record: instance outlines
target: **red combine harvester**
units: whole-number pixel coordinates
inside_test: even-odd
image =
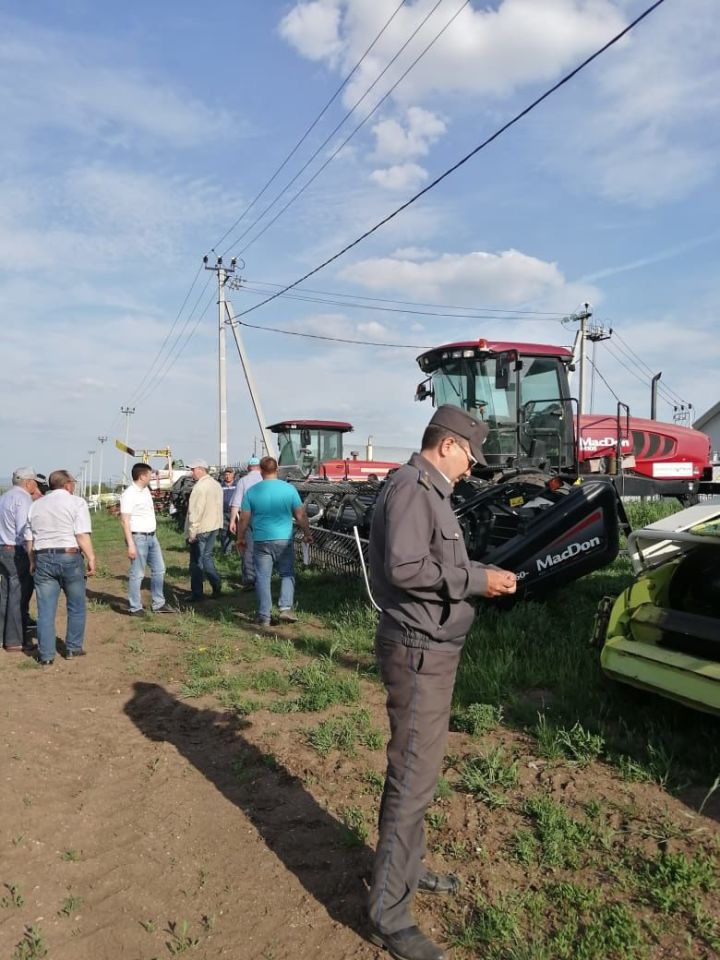
[[[289,420],[272,424],[268,428],[277,438],[279,472],[283,478],[291,480],[313,480],[337,482],[346,481],[378,481],[386,477],[387,473],[400,465],[395,462],[360,459],[354,451],[348,459],[343,456],[343,437],[354,429],[351,423],[326,420]]]
[[[489,431],[484,450],[488,465],[455,487],[453,502],[471,558],[516,571],[519,595],[536,596],[566,584],[610,563],[618,554],[620,529],[631,531],[620,496],[663,495],[691,500],[711,485],[699,482],[710,478],[710,439],[692,429],[631,418],[627,406],[619,404],[615,416],[577,415],[578,401],[571,396],[569,376],[574,359],[564,347],[480,339],[440,346],[422,353],[417,362],[427,377],[417,388],[416,399],[460,406],[488,424]],[[316,556],[321,563],[325,552],[331,565],[350,564],[349,534],[355,526],[360,536],[367,538],[378,489],[358,489],[351,493],[341,491],[323,502],[318,524],[337,537],[334,543],[326,535]]]
[[[627,405],[619,404],[615,415],[582,414],[578,425],[577,402],[571,398],[568,373],[573,370],[573,354],[561,346],[479,340],[434,347],[420,356],[417,363],[430,377],[418,386],[417,400],[431,396],[437,405],[448,403],[460,406],[487,422],[490,429],[484,452],[493,472],[514,472],[539,468],[575,478],[590,475],[608,475],[624,496],[661,495],[690,500],[699,492],[699,482],[711,480],[711,440],[692,428],[631,417]]]

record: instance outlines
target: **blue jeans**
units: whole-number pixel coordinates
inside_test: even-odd
[[[83,554],[49,553],[40,552],[35,555],[36,565],[34,579],[38,611],[37,626],[38,649],[39,659],[53,661],[56,651],[56,640],[55,621],[58,601],[61,590],[65,593],[67,604],[67,626],[65,642],[67,652],[81,651],[83,647],[86,617],[85,569]]]
[[[258,618],[270,620],[272,607],[271,582],[273,567],[277,565],[277,570],[280,577],[280,595],[277,607],[282,611],[287,611],[292,608],[294,600],[295,579],[294,574],[294,539],[282,540],[255,541],[254,548],[255,586],[258,605]]]
[[[255,585],[256,577],[254,559],[254,541],[251,527],[248,526],[245,535],[245,550],[242,556],[242,585],[249,587]]]
[[[221,584],[220,578],[215,565],[213,555],[213,549],[219,530],[209,532],[198,534],[196,540],[189,544],[190,556],[190,576],[192,597],[196,599],[203,596],[203,589],[204,579],[206,576],[214,593],[219,593]]]
[[[155,534],[133,534],[133,541],[136,547],[137,555],[130,565],[128,585],[128,593],[129,607],[131,612],[142,610],[141,587],[146,565],[150,567],[151,581],[152,610],[158,610],[165,605],[164,588],[165,566],[160,545]]]

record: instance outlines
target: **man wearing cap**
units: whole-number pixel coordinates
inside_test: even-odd
[[[204,579],[207,578],[212,590],[212,595],[215,599],[221,595],[221,581],[214,562],[213,549],[217,536],[223,525],[223,495],[221,486],[208,472],[208,463],[200,459],[192,461],[189,465],[195,483],[190,494],[185,524],[185,535],[190,549],[190,559],[191,601],[200,603],[204,598]]]
[[[238,516],[245,493],[255,484],[262,480],[260,469],[260,459],[253,455],[248,461],[248,471],[238,482],[230,507],[229,530],[230,534],[235,535],[237,531]],[[242,590],[252,590],[255,586],[255,571],[253,554],[254,546],[252,523],[250,523],[245,532],[245,542],[242,554]]]
[[[49,475],[49,492],[31,505],[25,534],[35,586],[38,609],[38,662],[46,667],[53,663],[56,651],[55,619],[60,591],[65,593],[67,604],[67,625],[64,657],[68,659],[84,656],[84,637],[86,617],[86,599],[85,576],[94,576],[96,563],[91,537],[91,524],[88,506],[85,500],[74,495],[75,479],[66,470],[56,470]]]
[[[31,468],[22,466],[13,472],[11,489],[0,497],[0,627],[4,649],[8,652],[19,652],[32,649],[32,643],[27,643],[26,636],[29,625],[29,603],[33,588],[33,580],[30,573],[29,558],[25,546],[25,534],[28,514],[38,489],[36,472]]]
[[[132,483],[123,491],[120,501],[120,517],[130,562],[128,585],[129,615],[143,618],[145,613],[141,599],[141,586],[146,566],[150,567],[151,602],[153,612],[158,614],[177,613],[165,600],[164,591],[165,566],[160,544],[156,535],[157,523],[153,500],[148,487],[153,472],[147,463],[135,463],[131,471]]]
[[[219,535],[221,553],[227,555],[232,552],[234,544],[234,538],[233,534],[230,530],[230,518],[231,502],[236,491],[237,483],[235,471],[232,467],[226,467],[222,473],[221,485],[223,493],[223,527]]]
[[[470,561],[450,497],[455,483],[469,474],[474,463],[486,463],[481,449],[489,428],[459,408],[449,405],[439,407],[424,433],[420,451],[386,481],[373,515],[369,549],[370,571],[374,597],[381,610],[374,647],[386,690],[391,735],[387,750],[388,767],[380,811],[379,834],[369,899],[371,940],[402,960],[443,960],[445,952],[420,932],[411,913],[415,891],[455,893],[459,882],[454,875],[440,876],[427,870],[422,862],[425,853],[424,816],[435,790],[446,746],[453,686],[464,640],[475,616],[472,596],[493,597],[515,593],[515,573]]]

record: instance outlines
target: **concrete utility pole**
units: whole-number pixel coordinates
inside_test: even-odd
[[[135,412],[135,407],[124,406],[120,408],[122,413],[126,418],[125,441],[125,446],[129,446],[129,434],[130,418]],[[128,453],[124,452],[123,467],[122,486],[128,486],[127,471],[127,465]]]
[[[587,324],[592,315],[590,308],[590,303],[583,303],[583,308],[576,316],[580,323],[579,366],[579,377],[578,418],[580,418],[585,410],[586,359],[586,346]]]
[[[81,494],[79,494],[83,497],[85,496],[87,476],[87,469],[88,461],[87,459],[83,461],[82,475]]]
[[[94,450],[88,451],[89,457],[89,479],[87,493],[89,498],[92,496],[93,486],[93,470],[94,460],[93,460],[95,452]]]
[[[204,258],[205,269],[216,272],[218,279],[218,377],[219,433],[219,458],[218,465],[222,467],[228,465],[227,420],[227,383],[226,360],[226,317],[225,286],[229,277],[235,272],[237,260],[233,257],[228,268],[223,265],[222,257],[218,257],[215,266],[208,266],[208,256]]]
[[[277,454],[271,434],[266,427],[266,420],[263,413],[258,392],[250,366],[249,361],[239,331],[240,322],[235,319],[230,307],[232,305],[226,303],[228,322],[232,331],[245,376],[252,403],[254,408],[263,444],[268,455],[277,458]]]
[[[101,494],[103,462],[104,445],[108,438],[107,436],[98,436],[98,440],[101,445],[100,448],[99,473],[98,478],[97,495],[99,500]]]

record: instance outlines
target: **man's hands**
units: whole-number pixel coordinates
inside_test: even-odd
[[[127,555],[129,560],[134,561],[137,557],[137,550],[136,546],[133,541],[132,543],[128,545]]]
[[[308,527],[304,532],[303,538],[303,542],[307,544],[312,544],[314,541],[312,530]]]
[[[88,576],[94,576],[96,572],[96,559],[94,555],[86,559],[87,565],[86,572]]]
[[[487,582],[486,590],[483,595],[487,598],[493,598],[501,596],[514,594],[516,592],[517,582],[515,573],[497,568],[493,567],[488,567],[485,571]]]

